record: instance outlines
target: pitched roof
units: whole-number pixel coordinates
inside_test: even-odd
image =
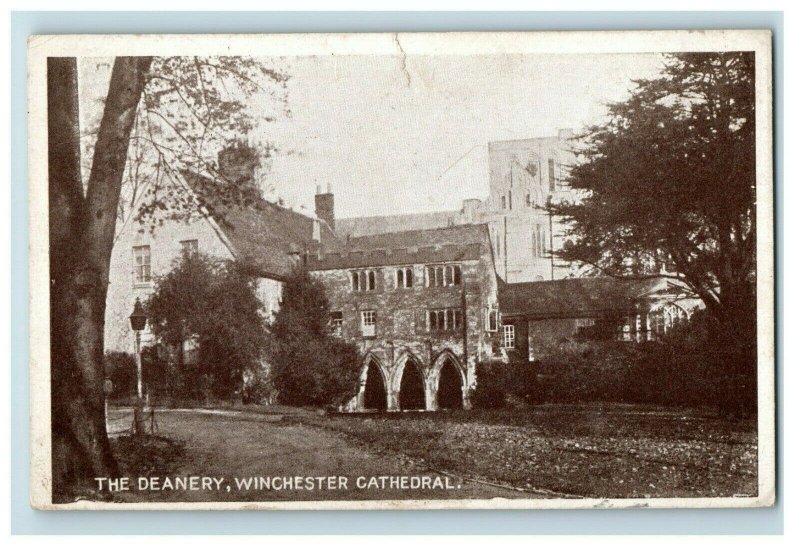
[[[642,279],[623,279],[608,277],[579,278],[511,284],[500,282],[498,287],[500,311],[505,315],[523,315],[529,318],[582,318],[619,315],[633,312],[637,303],[646,298],[658,295],[685,293],[685,288],[677,281],[661,277]]]
[[[354,250],[395,249],[441,245],[460,245],[474,243],[483,243],[489,235],[486,226],[482,224],[470,224],[445,227],[390,232],[351,238],[347,241],[347,248]]]
[[[376,216],[341,218],[336,218],[336,231],[342,237],[359,237],[391,232],[426,229],[432,229],[446,227],[452,225],[460,219],[460,211],[454,210],[452,211],[445,211]]]
[[[488,247],[488,228],[484,225],[460,225],[449,227],[395,232],[349,238],[340,249],[325,248],[326,252],[318,257],[310,257],[308,265],[311,270],[334,269],[449,261],[478,260],[484,247]]]
[[[184,173],[184,177],[199,200],[207,209],[233,247],[232,250],[239,262],[253,269],[256,274],[267,277],[281,279],[289,275],[295,263],[291,252],[316,249],[318,242],[314,240],[314,219],[310,217],[267,201],[256,195],[250,196],[246,203],[233,203],[220,192],[208,178],[191,173]],[[320,222],[322,230],[330,231],[324,222]],[[330,238],[332,233],[326,233]]]

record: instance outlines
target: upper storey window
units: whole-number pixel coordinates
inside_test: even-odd
[[[437,287],[461,285],[461,269],[460,265],[436,265],[426,267],[426,282],[428,287]]]
[[[151,282],[151,254],[149,245],[133,246],[134,268],[134,282],[137,284],[146,284]]]
[[[410,266],[406,268],[400,268],[396,270],[395,281],[395,288],[409,288],[413,287],[413,281],[414,279],[413,270]]]
[[[196,238],[191,240],[187,240],[181,241],[182,253],[186,256],[194,256],[198,254],[199,248],[198,241]]]
[[[555,189],[556,178],[555,165],[555,159],[548,159],[548,173],[549,191],[554,193]]]
[[[376,290],[377,286],[376,280],[377,276],[375,270],[362,270],[360,271],[352,271],[350,274],[351,287],[352,291],[372,291]]]

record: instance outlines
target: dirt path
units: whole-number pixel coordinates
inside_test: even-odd
[[[278,414],[258,414],[230,411],[184,410],[164,410],[156,413],[159,434],[184,443],[185,447],[184,463],[168,476],[158,476],[157,489],[138,490],[138,480],[134,480],[133,490],[118,496],[121,501],[267,501],[292,500],[441,499],[491,498],[531,498],[530,494],[440,474],[421,467],[405,458],[360,447],[340,434],[299,423]],[[185,485],[175,478],[197,477],[195,483],[202,487],[202,478],[206,478],[207,489],[195,491],[182,490]],[[413,488],[414,481],[430,485],[427,489]],[[401,480],[391,481],[391,476],[406,477],[405,489]],[[287,488],[287,480],[293,480],[293,485]],[[165,484],[164,478],[170,478],[171,484]],[[267,482],[272,489],[263,488]],[[244,486],[249,479],[250,489]],[[262,487],[253,489],[257,482]],[[180,487],[169,490],[169,485]]]

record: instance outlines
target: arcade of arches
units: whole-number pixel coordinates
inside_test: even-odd
[[[455,357],[449,354],[443,354],[438,357],[431,366],[424,366],[412,356],[406,356],[394,365],[391,369],[387,369],[377,357],[371,356],[367,359],[362,372],[358,401],[358,411],[403,411],[449,409],[465,408],[465,376]]]

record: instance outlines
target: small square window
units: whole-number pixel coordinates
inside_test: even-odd
[[[198,242],[197,238],[192,240],[187,240],[181,241],[182,253],[186,256],[194,256],[198,254],[199,248]]]

